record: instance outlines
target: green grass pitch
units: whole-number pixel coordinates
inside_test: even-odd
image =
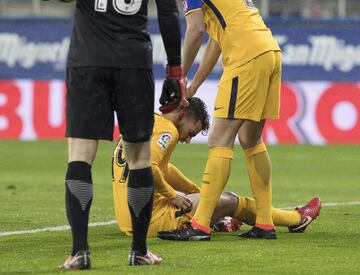
[[[278,241],[256,240],[243,240],[237,237],[237,233],[213,234],[211,242],[187,242],[179,243],[162,241],[154,238],[148,240],[149,248],[163,257],[163,263],[159,266],[127,267],[127,255],[130,244],[130,239],[121,234],[115,224],[90,228],[89,237],[94,268],[88,274],[360,274],[360,205],[355,203],[360,201],[360,146],[328,146],[280,145],[268,146],[273,166],[273,205],[277,207],[295,206],[306,202],[315,195],[319,195],[325,204],[319,217],[304,234],[288,234],[286,228],[278,228]],[[67,224],[64,206],[64,176],[66,168],[66,141],[26,142],[0,140],[0,232],[8,232],[58,226]],[[8,236],[0,236],[0,274],[52,274],[63,273],[56,268],[65,258],[70,250],[70,230],[55,232],[45,232]],[[98,155],[93,167],[94,191],[94,198],[90,215],[90,222],[101,222],[114,220],[113,210],[110,167],[113,144],[108,142],[100,143]],[[206,145],[179,145],[174,154],[172,160],[185,174],[196,182],[200,181],[207,155]],[[242,153],[239,148],[235,148],[236,157],[232,163],[232,174],[226,189],[245,195],[251,194]],[[356,202],[331,206],[328,203]]]

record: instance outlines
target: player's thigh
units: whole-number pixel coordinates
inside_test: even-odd
[[[263,54],[251,60],[245,64],[223,75],[219,83],[217,96],[215,106],[214,117],[234,119],[245,119],[259,121],[263,118],[263,114],[267,98],[270,78],[274,69],[275,60],[274,53],[272,51]]]
[[[280,106],[281,79],[282,70],[281,63],[282,63],[281,58],[281,53],[279,50],[278,52],[274,52],[275,63],[273,72],[270,78],[268,92],[263,113],[262,118],[277,119],[279,118]]]
[[[145,142],[150,140],[152,132],[154,120],[154,82],[152,70],[128,69],[121,69],[116,72],[115,77],[114,104],[119,124],[120,131],[125,142]]]
[[[66,98],[66,137],[89,139],[103,139],[112,140],[113,134],[114,118],[111,95],[113,87],[112,80],[112,70],[107,68],[89,67],[83,67],[79,68],[68,68],[66,78],[67,91]]]
[[[217,118],[215,117],[213,120],[209,135],[208,142],[209,147],[227,147],[232,148],[238,131],[244,120],[236,119]]]
[[[250,148],[259,144],[262,142],[262,134],[265,123],[265,120],[260,120],[259,122],[250,120],[245,120],[238,132],[238,138],[241,145],[243,149],[245,149]]]

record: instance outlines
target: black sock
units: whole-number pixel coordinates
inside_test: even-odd
[[[66,202],[67,217],[71,227],[73,242],[72,255],[74,255],[80,250],[88,250],[89,248],[87,240],[88,228],[89,212],[93,196],[92,185],[91,165],[85,162],[79,161],[69,162],[66,177],[66,196],[65,194]]]
[[[147,233],[151,218],[152,209],[153,201],[153,177],[151,167],[146,168],[134,170],[130,170],[128,182],[128,201],[129,209],[131,214],[132,222],[132,231],[133,235],[132,246],[132,250],[144,255],[147,253],[146,240]]]

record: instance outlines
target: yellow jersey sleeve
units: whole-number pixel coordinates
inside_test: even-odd
[[[185,194],[198,193],[200,192],[200,188],[183,174],[176,166],[170,163],[168,165],[167,173],[165,174],[165,178],[168,183],[177,191],[179,191],[185,193]]]
[[[156,192],[160,193],[161,195],[165,197],[169,200],[171,200],[175,199],[176,195],[176,193],[173,187],[168,184],[163,175],[163,174],[158,165],[154,164],[152,164],[152,170],[155,184],[155,188]]]
[[[175,190],[169,184],[166,180],[164,176],[166,174],[169,161],[172,153],[178,141],[179,136],[176,128],[172,122],[159,115],[155,115],[155,120],[153,133],[151,141],[151,163],[154,176],[155,186],[155,191],[159,193],[170,200],[174,199],[176,196]]]

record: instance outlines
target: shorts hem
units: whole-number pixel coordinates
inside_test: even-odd
[[[230,118],[226,115],[219,115],[213,114],[213,117],[216,118],[222,118],[232,120],[242,120],[240,119],[250,120],[254,121],[259,122],[262,120],[267,119],[275,120],[279,119],[279,116],[273,116],[271,115],[258,118],[260,117],[258,117],[243,115],[234,116],[233,118]]]
[[[98,140],[102,140],[113,141],[113,136],[109,137],[111,136],[92,136],[86,135],[88,136],[83,135],[73,134],[66,134],[65,137],[68,138],[76,138],[83,139]]]

